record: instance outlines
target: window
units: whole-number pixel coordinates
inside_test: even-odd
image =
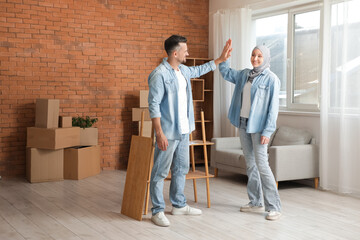
[[[299,104],[318,104],[319,69],[319,60],[320,54],[319,50],[320,30],[320,10],[316,11],[308,12],[294,15],[293,61],[293,72],[292,81],[293,85],[292,94],[292,103]]]
[[[288,109],[305,110],[317,110],[319,103],[320,81],[320,37],[320,9],[312,7],[297,9],[288,9],[280,14],[275,14],[271,16],[261,17],[255,18],[256,36],[256,44],[264,44],[269,47],[271,54],[271,69],[279,78],[281,82],[281,86],[279,98],[280,102],[280,107]]]
[[[280,106],[286,106],[286,85],[287,87],[286,79],[287,71],[286,67],[287,49],[287,22],[288,14],[279,15],[256,20],[256,45],[266,45],[270,49],[271,55],[271,69],[279,78],[281,82],[281,87],[279,97],[280,102]]]

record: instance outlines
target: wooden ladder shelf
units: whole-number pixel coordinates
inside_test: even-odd
[[[201,116],[201,124],[202,140],[193,140],[192,135],[191,133],[190,136],[190,157],[192,168],[188,175],[187,175],[186,179],[193,179],[194,195],[195,202],[197,202],[197,196],[196,179],[201,179],[205,178],[206,180],[207,203],[207,207],[210,208],[211,205],[210,200],[210,193],[209,178],[214,177],[214,175],[210,174],[209,173],[208,164],[207,147],[208,145],[212,145],[215,143],[207,141],[206,140],[205,123],[204,116],[204,112],[202,111],[200,112]],[[202,146],[203,148],[205,171],[206,172],[199,171],[195,169],[195,163],[194,148],[198,146]]]

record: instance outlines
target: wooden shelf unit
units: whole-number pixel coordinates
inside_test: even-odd
[[[206,141],[210,142],[213,136],[213,88],[214,84],[213,77],[213,71],[210,72],[198,78],[191,79],[193,102],[194,106],[195,124],[195,129],[192,134],[192,138],[196,140],[202,141],[202,135],[201,128],[202,130],[200,112],[203,111],[204,115]],[[196,66],[201,65],[208,62],[212,60],[207,58],[187,58],[186,65],[189,66]],[[204,164],[204,151],[200,148],[195,148],[194,150],[195,164]],[[210,161],[210,148],[207,148],[207,153],[209,163]]]
[[[193,96],[193,102],[203,102],[204,100],[204,79],[191,79],[192,94]]]
[[[209,146],[214,144],[211,141],[213,134],[213,84],[214,86],[213,77],[213,71],[211,71],[199,78],[191,79],[192,92],[194,109],[195,125],[195,130],[190,135],[190,155],[191,169],[185,179],[192,179],[193,181],[195,203],[197,200],[196,179],[206,179],[207,203],[207,207],[210,207],[210,196],[209,179],[215,175],[209,174],[209,162],[210,150]],[[202,58],[187,58],[186,65],[191,67],[201,65],[210,61],[212,59]],[[195,169],[195,164],[204,164],[205,168],[204,172]]]

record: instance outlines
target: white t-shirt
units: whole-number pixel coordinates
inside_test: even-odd
[[[178,104],[179,118],[181,129],[181,133],[184,134],[188,134],[190,130],[189,127],[189,122],[187,112],[187,92],[186,90],[187,86],[187,82],[180,70],[175,70],[176,75],[178,80],[179,89],[178,90]]]
[[[252,83],[249,81],[248,80],[244,87],[242,94],[242,105],[241,109],[240,116],[244,118],[249,118],[250,111],[251,105],[251,89]]]

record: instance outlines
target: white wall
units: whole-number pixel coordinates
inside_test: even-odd
[[[311,2],[322,2],[319,0],[210,0],[209,3],[209,8],[210,14],[217,11],[218,10],[223,9],[227,9],[243,7],[248,7],[254,10],[260,10],[266,8],[270,8],[276,6],[287,6],[305,4]]]
[[[217,10],[224,9],[234,8],[243,7],[250,3],[265,2],[264,0],[210,0],[209,3],[209,9],[210,13],[216,12]]]
[[[210,0],[209,3],[209,43],[209,57],[214,58],[213,53],[213,27],[212,14],[219,10],[224,9],[239,8],[244,7],[248,7],[255,11],[260,11],[261,8],[270,8],[274,6],[287,6],[295,4],[306,3],[314,0],[286,0],[222,0]],[[311,132],[316,139],[316,144],[319,144],[320,140],[320,114],[306,114],[308,113],[301,114],[295,113],[283,112],[279,114],[278,121],[278,126],[284,125],[309,130],[307,131]],[[236,54],[236,50],[235,52],[232,54]]]

